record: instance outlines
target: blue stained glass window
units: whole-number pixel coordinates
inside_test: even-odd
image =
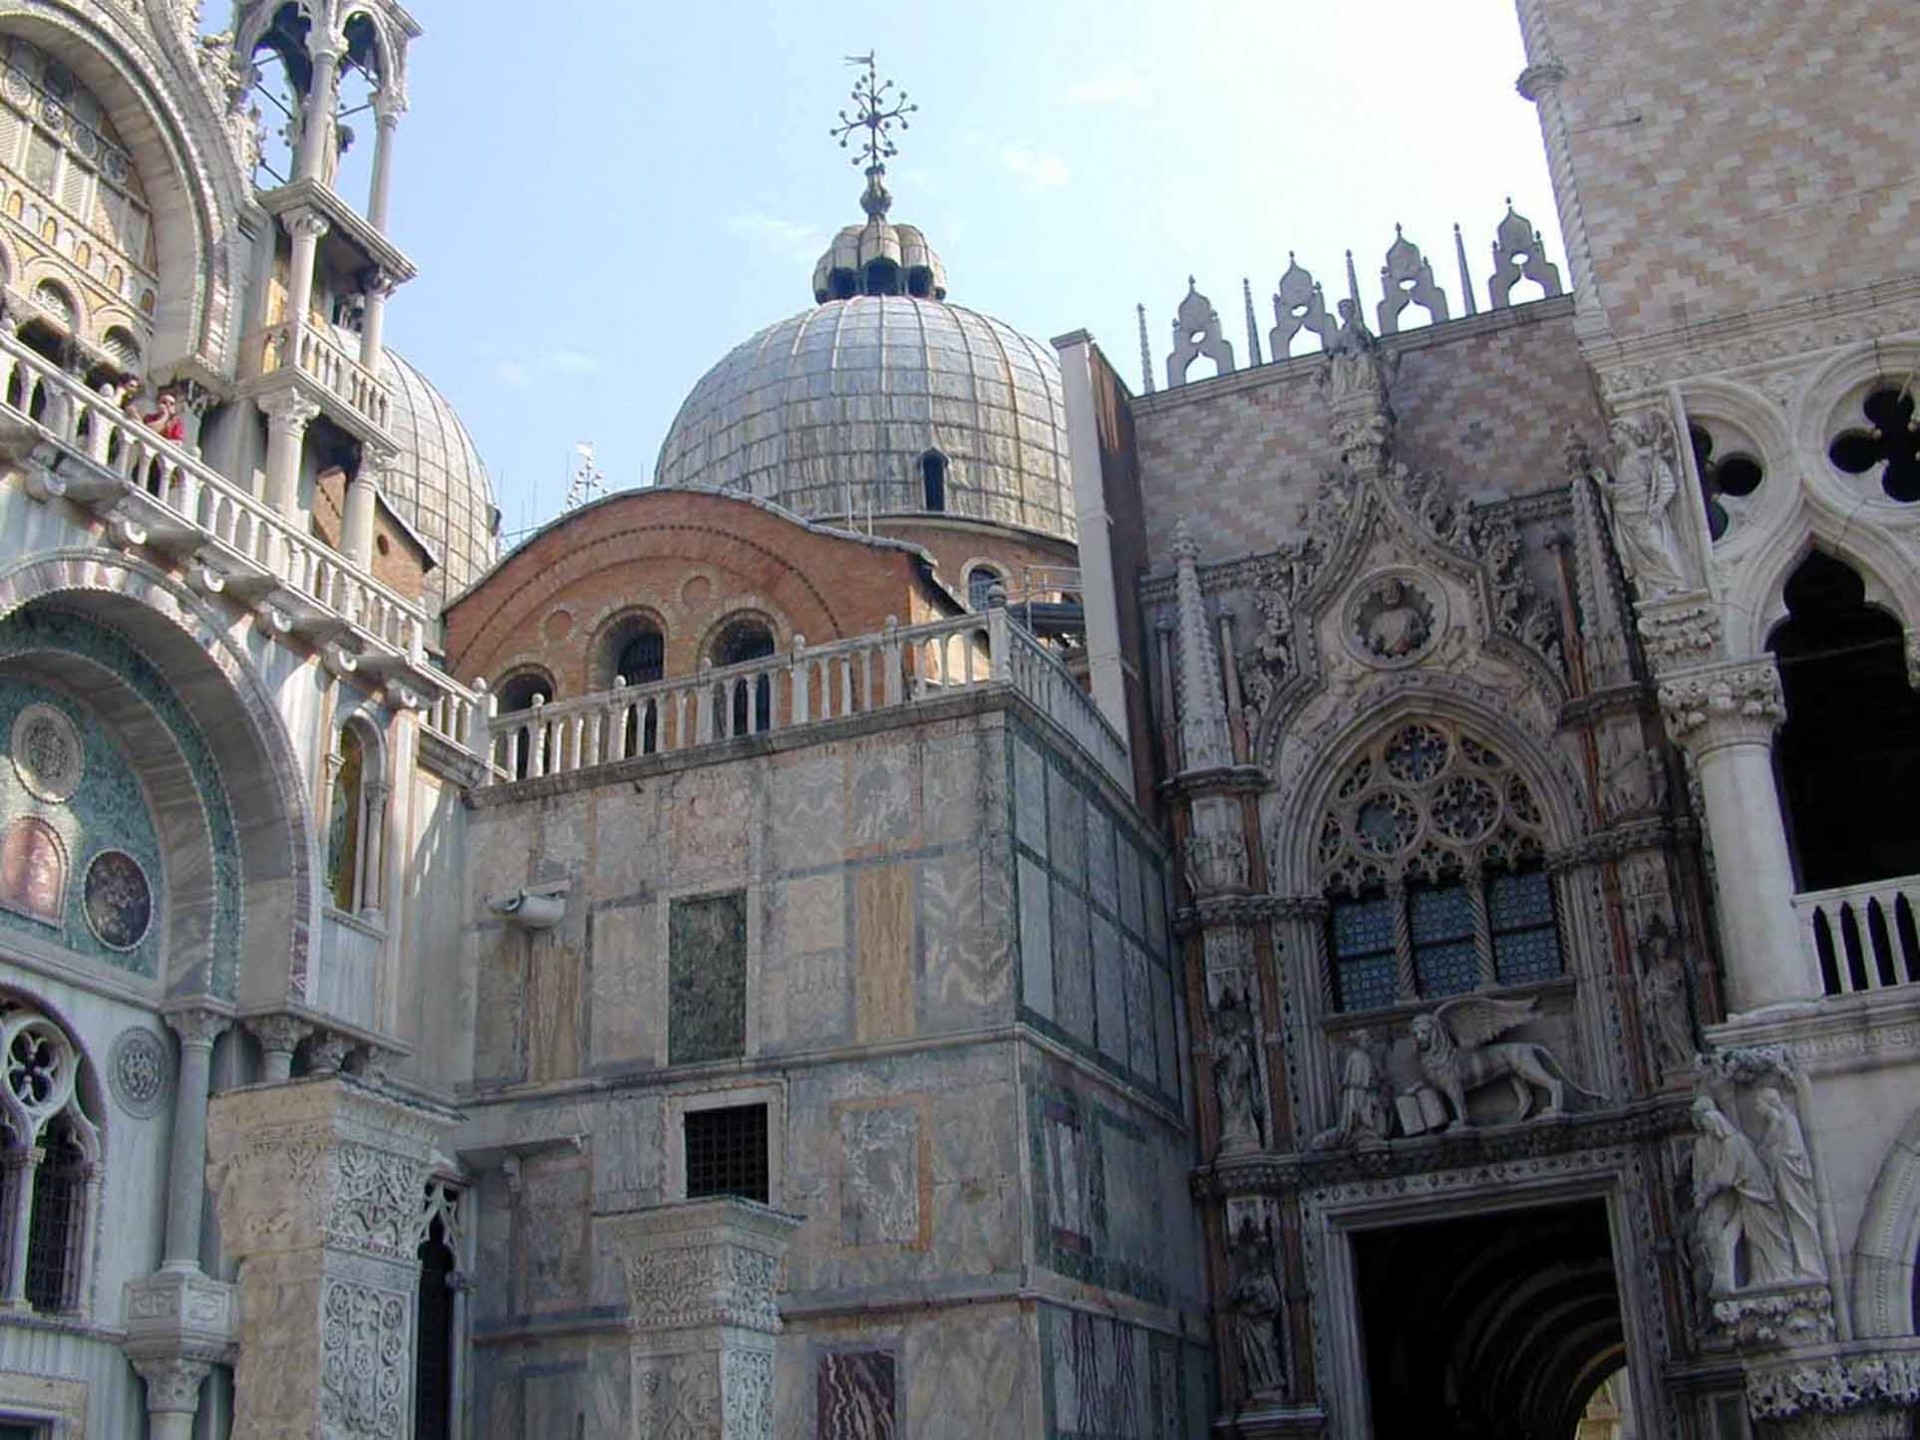
[[[1330,927],[1336,986],[1335,1007],[1349,1011],[1391,1006],[1397,1000],[1393,902],[1385,897],[1337,902],[1333,906]]]
[[[1489,887],[1489,913],[1493,933],[1497,981],[1503,985],[1519,984],[1556,977],[1564,971],[1554,911],[1550,876],[1537,870],[1495,877]]]

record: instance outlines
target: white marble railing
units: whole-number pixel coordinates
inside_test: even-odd
[[[322,913],[317,962],[308,986],[307,1003],[314,1008],[367,1030],[380,1030],[379,999],[379,973],[383,936],[378,928],[361,919],[341,913],[329,906]]]
[[[342,619],[410,664],[423,664],[428,622],[426,611],[347,562],[339,553],[208,466],[68,376],[43,357],[0,334],[0,405],[28,419],[93,462],[97,473],[62,465],[42,486],[107,514],[129,540],[195,558],[216,583],[254,592],[292,625],[311,620],[316,629],[338,629]]]
[[[391,412],[391,398],[387,386],[321,329],[303,324],[299,329],[299,370],[383,430],[387,428]]]
[[[245,352],[251,359],[254,373],[264,376],[282,369],[291,357],[300,373],[307,376],[365,420],[384,430],[391,419],[391,394],[387,385],[363,365],[324,328],[287,319],[255,333]]]
[[[1004,685],[1016,690],[1059,725],[1121,784],[1130,783],[1125,747],[1072,675],[1001,609],[808,648],[679,680],[626,687],[492,717],[489,754],[496,779],[526,779],[577,771],[642,755],[683,751],[745,735],[767,733],[864,713],[908,707],[969,690]]]
[[[421,716],[422,726],[441,740],[462,750],[477,754],[487,747],[486,727],[492,710],[483,680],[471,692],[462,686],[450,688],[435,698]]]
[[[1800,919],[1804,938],[1819,965],[1826,994],[1849,994],[1920,982],[1920,875],[1906,877],[1795,895],[1792,904]]]

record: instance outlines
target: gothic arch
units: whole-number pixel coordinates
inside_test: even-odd
[[[223,364],[231,337],[214,329],[225,308],[214,303],[216,287],[235,297],[243,292],[245,240],[235,220],[250,202],[212,109],[195,118],[182,113],[175,93],[204,100],[203,91],[165,74],[131,37],[120,36],[71,3],[0,0],[0,36],[17,35],[62,61],[104,106],[132,156],[151,206],[160,290],[154,318],[153,360],[165,363],[197,357]],[[201,135],[217,137],[217,147],[200,143]]]
[[[1869,1193],[1854,1241],[1850,1293],[1854,1332],[1862,1338],[1906,1337],[1915,1333],[1913,1284],[1917,1251],[1920,1247],[1920,1112],[1912,1114],[1884,1158]]]
[[[1270,790],[1262,797],[1261,817],[1273,893],[1284,895],[1318,893],[1319,883],[1312,854],[1319,830],[1317,822],[1340,778],[1373,740],[1403,724],[1433,717],[1450,721],[1503,755],[1529,787],[1543,814],[1542,828],[1552,849],[1566,846],[1584,832],[1578,781],[1563,757],[1540,742],[1500,709],[1497,697],[1415,681],[1380,703],[1368,703],[1364,694],[1348,707],[1347,718],[1333,733],[1311,739],[1314,758],[1294,782]],[[1289,734],[1275,735],[1268,761],[1269,773],[1279,773],[1274,763]]]
[[[1721,601],[1727,653],[1735,661],[1765,656],[1769,634],[1787,615],[1785,591],[1788,580],[1815,548],[1855,570],[1865,585],[1867,602],[1888,612],[1910,636],[1920,631],[1920,571],[1880,528],[1833,522],[1815,508],[1806,508],[1807,525],[1777,532],[1766,545],[1742,564]]]
[[[235,972],[223,976],[216,966],[208,987],[246,1006],[279,1004],[306,995],[310,936],[317,927],[319,881],[313,856],[314,828],[302,772],[273,697],[224,625],[185,589],[140,559],[91,551],[56,551],[0,572],[0,620],[36,601],[52,601],[120,636],[142,661],[161,674],[202,735],[220,735],[218,783],[232,819],[240,861]]]
[[[1691,526],[1717,564],[1730,568],[1767,542],[1767,538],[1792,525],[1801,506],[1803,463],[1786,415],[1771,399],[1750,386],[1719,378],[1685,381],[1681,387],[1681,405],[1687,425],[1702,424],[1711,432],[1716,423],[1723,428],[1714,458],[1722,457],[1727,430],[1749,439],[1754,457],[1762,463],[1764,477],[1757,491],[1741,504],[1738,521],[1717,541],[1710,539],[1700,473],[1689,444],[1683,450],[1685,469],[1691,479],[1686,500]]]

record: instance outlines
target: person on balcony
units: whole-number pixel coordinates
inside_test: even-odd
[[[184,415],[180,411],[177,395],[171,391],[162,391],[158,399],[158,409],[144,416],[143,422],[158,433],[162,439],[178,444],[184,443],[185,437]]]

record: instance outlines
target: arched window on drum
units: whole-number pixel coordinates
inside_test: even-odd
[[[1366,1010],[1553,978],[1564,969],[1552,884],[1544,864],[1544,817],[1525,779],[1499,752],[1437,719],[1402,725],[1376,741],[1346,769],[1322,818],[1317,857],[1329,908],[1326,940],[1333,983],[1332,1007],[1344,1011]]]
[[[770,677],[764,673],[754,676],[733,678],[722,683],[716,701],[728,736],[761,732],[770,728],[772,716],[772,686]],[[758,616],[743,616],[730,620],[715,637],[711,649],[712,664],[717,668],[742,665],[773,656],[777,647],[772,628]]]

